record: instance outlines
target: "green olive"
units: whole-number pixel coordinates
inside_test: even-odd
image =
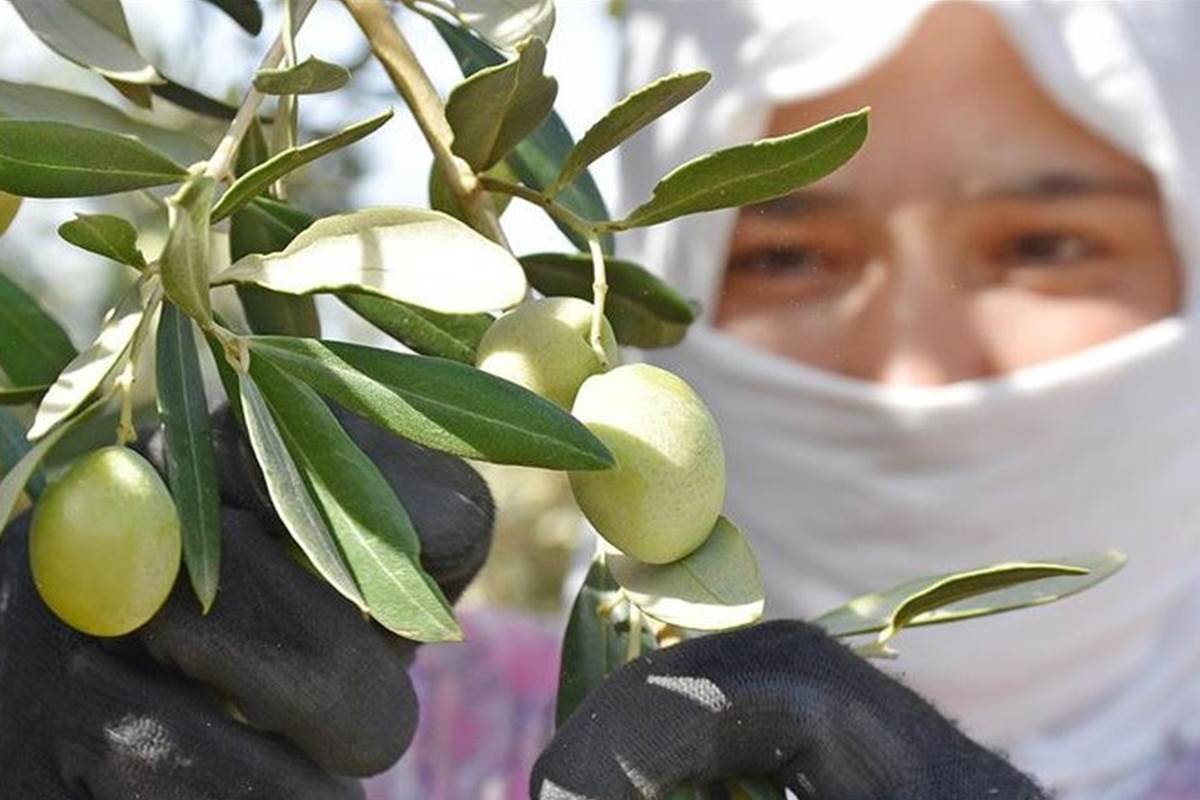
[[[580,388],[572,412],[611,450],[617,464],[611,470],[571,473],[570,482],[578,505],[599,534],[630,557],[651,564],[669,563],[688,555],[707,539],[723,506],[726,483],[724,454],[716,422],[699,396],[685,381],[668,371],[646,364],[633,364],[588,378]]]
[[[551,297],[524,303],[500,318],[486,331],[478,348],[476,363],[480,369],[518,384],[569,410],[580,385],[590,376],[605,369],[590,343],[593,305],[574,297]],[[606,319],[602,321],[601,344],[611,366],[619,362],[619,351],[611,326]]]
[[[22,203],[22,198],[0,191],[0,235],[3,235],[9,227],[16,215]]]
[[[49,487],[35,505],[29,543],[32,572],[37,590],[47,605],[63,622],[85,633],[98,636],[116,636],[129,633],[149,620],[165,602],[179,571],[181,552],[180,524],[173,499],[157,472],[143,457],[125,447],[111,446],[86,454],[73,463],[58,481]]]

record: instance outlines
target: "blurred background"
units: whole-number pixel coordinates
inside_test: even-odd
[[[323,214],[375,205],[427,205],[427,184],[432,158],[416,126],[348,14],[338,2],[318,2],[297,38],[298,51],[346,66],[354,72],[349,86],[337,92],[300,98],[301,142],[325,135],[393,106],[397,113],[387,125],[364,140],[293,173],[288,182],[289,199],[312,213]],[[0,270],[35,297],[65,326],[77,348],[85,347],[97,333],[102,315],[136,276],[133,270],[77,249],[59,238],[55,229],[77,213],[115,213],[135,223],[142,232],[141,248],[150,254],[158,251],[167,221],[161,193],[140,192],[110,198],[25,201],[9,231],[0,240]],[[551,613],[561,610],[561,584],[581,528],[564,476],[544,471],[478,464],[493,489],[500,512],[492,559],[460,606],[485,605]],[[253,38],[217,9],[202,0],[124,0],[125,11],[138,49],[172,80],[236,106],[281,23],[281,2],[263,0],[263,32]],[[607,1],[572,0],[557,4],[557,19],[546,69],[561,85],[555,107],[576,138],[615,101],[617,31]],[[0,82],[32,83],[92,96],[134,117],[152,117],[156,123],[190,131],[215,146],[226,124],[188,112],[156,96],[152,113],[136,108],[100,77],[61,58],[34,37],[8,2],[0,2]],[[401,10],[397,19],[444,97],[462,77],[457,64],[429,21]],[[503,215],[504,228],[517,254],[573,248],[539,211],[514,201]],[[403,349],[329,298],[317,297],[325,337]],[[616,172],[612,157],[590,168],[609,205],[613,204]],[[222,313],[237,316],[237,303],[228,288]],[[215,380],[210,387],[210,400],[222,395]],[[153,365],[152,354],[145,354],[141,367]]]

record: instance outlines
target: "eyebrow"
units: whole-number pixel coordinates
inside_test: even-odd
[[[1060,171],[1047,171],[1034,174],[1003,183],[981,184],[970,188],[962,193],[965,198],[972,201],[1000,200],[1047,201],[1077,197],[1103,195],[1114,195],[1147,199],[1157,197],[1157,191],[1153,184],[1133,178],[1091,175],[1083,173]],[[743,212],[776,219],[784,219],[818,212],[846,210],[860,205],[858,200],[850,193],[825,189],[806,189],[745,207]]]
[[[1037,173],[1008,182],[972,187],[964,193],[968,200],[1021,200],[1044,201],[1096,195],[1114,195],[1141,198],[1152,198],[1158,196],[1154,184],[1133,178],[1094,175],[1074,172],[1053,171]]]

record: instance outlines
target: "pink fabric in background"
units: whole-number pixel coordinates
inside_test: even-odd
[[[532,765],[552,734],[558,675],[562,621],[508,612],[487,610],[458,614],[467,639],[461,644],[422,647],[411,674],[422,708],[415,741],[395,768],[367,783],[368,800],[515,800],[528,797],[528,781]]]

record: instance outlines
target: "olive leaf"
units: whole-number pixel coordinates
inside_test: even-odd
[[[521,42],[532,36],[548,42],[555,23],[555,9],[553,0],[451,0],[447,5],[438,7],[448,11],[460,22],[496,47],[507,50],[513,49]]]
[[[260,195],[230,215],[229,240],[231,258],[235,261],[250,253],[269,254],[282,250],[316,219],[301,210]],[[250,329],[257,333],[302,336],[319,336],[321,329],[314,298],[305,296],[290,296],[251,286],[239,286],[236,290]],[[236,161],[236,173],[242,175],[269,159],[270,153],[261,127],[255,119],[241,143]]]
[[[374,619],[394,633],[418,641],[461,641],[461,631],[441,590],[419,563],[420,542],[407,511],[382,474],[341,427],[326,405],[308,386],[282,372],[260,353],[253,359],[251,369],[262,390],[290,452],[336,538]]]
[[[156,388],[158,411],[164,434],[167,478],[180,520],[184,560],[192,587],[205,614],[211,608],[218,587],[222,528],[217,470],[212,444],[207,403],[191,320],[174,303],[166,302],[163,306],[157,333],[156,360]]]
[[[59,237],[80,248],[139,270],[145,269],[146,264],[144,257],[137,245],[138,234],[132,224],[120,217],[107,214],[77,214],[75,219],[62,223],[57,230]]]
[[[522,140],[506,159],[523,184],[541,192],[552,184],[567,156],[574,146],[574,140],[560,116],[552,110],[546,120],[534,131]],[[459,63],[464,75],[470,76],[482,68],[503,63],[505,58],[485,42],[467,31],[434,16],[431,21]],[[605,203],[589,171],[585,169],[578,178],[559,192],[555,201],[585,220],[607,220],[609,216]],[[579,251],[588,251],[587,240],[572,228],[556,218],[552,221]],[[613,236],[605,232],[600,239],[604,253],[611,254],[614,248]]]
[[[20,196],[51,198],[101,195],[180,182],[187,174],[183,168],[134,139],[104,131],[56,122],[0,119],[0,189]]]
[[[21,460],[30,451],[31,446],[25,435],[25,431],[20,421],[10,412],[0,409],[0,479],[4,478]],[[24,483],[24,490],[35,500],[45,488],[45,478],[36,467]],[[4,527],[4,517],[0,517],[0,528]]]
[[[784,195],[824,177],[842,165],[860,148],[866,137],[868,109],[834,118],[799,132],[728,148],[696,158],[676,168],[658,182],[650,199],[621,220],[606,225],[610,231],[649,226],[682,216],[716,209],[737,207],[760,202]]]
[[[377,328],[419,354],[452,359],[474,366],[478,345],[494,318],[486,314],[444,314],[408,304],[369,295],[347,293],[338,296],[342,302]]]
[[[257,36],[261,31],[263,23],[263,17],[261,8],[256,0],[205,0],[222,11],[248,33]]]
[[[1053,602],[1090,588],[1115,574],[1125,563],[1126,557],[1117,551],[1106,551],[1033,562],[1002,564],[956,573],[948,573],[907,582],[883,591],[861,596],[813,620],[831,635],[845,637],[881,631],[958,621]]]
[[[218,222],[244,205],[281,177],[318,158],[354,143],[375,131],[391,119],[393,112],[389,109],[380,114],[350,126],[339,132],[307,144],[286,149],[241,175],[221,197],[212,210],[212,223]]]
[[[432,209],[443,212],[466,223],[468,217],[459,204],[457,197],[447,183],[443,172],[436,162],[431,165],[428,183],[429,204]],[[505,161],[500,161],[482,174],[508,181],[517,180],[515,175]],[[510,195],[499,193],[488,194],[497,217],[503,214],[512,199]]]
[[[635,91],[614,106],[584,134],[567,156],[557,177],[546,191],[552,197],[564,186],[568,184],[587,166],[616,147],[638,131],[692,96],[709,82],[711,75],[705,70],[668,75]]]
[[[21,405],[32,402],[43,396],[52,384],[27,385],[14,387],[8,386],[0,386],[0,406],[12,406]]]
[[[675,562],[659,565],[645,564],[614,550],[606,556],[613,576],[630,600],[650,616],[664,623],[699,630],[720,630],[751,623],[763,616],[764,594],[754,553],[741,531],[722,515],[707,538],[697,550]]]
[[[61,371],[77,354],[65,331],[40,305],[35,298],[0,272],[0,345],[0,368],[16,386],[34,386],[54,382]]]
[[[454,133],[452,151],[467,161],[476,172],[483,172],[503,158],[542,123],[552,110],[558,87],[555,79],[543,75],[546,52],[543,40],[534,38],[518,45],[515,60],[482,69],[469,76],[451,91],[445,106],[446,117]]]
[[[238,375],[240,405],[247,434],[266,483],[269,495],[277,513],[294,540],[307,557],[314,568],[341,594],[366,613],[368,606],[342,557],[329,526],[310,495],[300,471],[289,451],[267,403],[255,381],[249,374]]]
[[[556,469],[591,470],[611,467],[612,455],[588,429],[554,404],[517,385],[455,361],[403,354],[354,344],[283,337],[250,337],[251,352],[262,356],[354,413],[367,417],[396,434],[429,447],[479,460]]]
[[[620,588],[607,569],[603,557],[593,561],[573,603],[563,640],[556,703],[556,727],[560,727],[591,692],[603,684],[606,678],[625,663],[629,639],[628,625],[617,626],[609,613],[601,613],[606,609],[611,612],[621,601]],[[643,629],[642,651],[654,650],[657,645],[652,635]]]
[[[350,80],[350,72],[344,67],[310,56],[305,61],[289,67],[260,69],[253,78],[253,86],[262,93],[271,95],[316,94],[335,91],[345,86]]]
[[[643,348],[667,347],[676,344],[683,339],[688,328],[695,319],[696,311],[674,288],[633,262],[605,257],[608,291],[605,304],[605,314],[620,344]],[[545,296],[571,296],[591,301],[593,297],[593,268],[590,256],[583,254],[537,253],[519,258],[530,284]]]
[[[160,257],[160,269],[163,285],[167,295],[180,309],[203,324],[211,321],[211,307],[209,295],[209,219],[216,183],[212,176],[196,175],[186,181],[176,194],[167,199],[169,232]]]
[[[36,120],[64,123],[102,130],[135,138],[152,149],[165,154],[178,163],[187,164],[206,159],[213,148],[189,129],[171,129],[132,119],[122,112],[94,98],[53,88],[0,80],[0,118]]]
[[[10,0],[24,22],[39,39],[58,54],[111,80],[124,92],[123,84],[143,85],[161,83],[162,79],[155,68],[139,54],[133,43],[120,0]]]
[[[472,313],[514,306],[524,298],[527,286],[522,268],[508,251],[453,218],[427,209],[389,207],[368,209],[320,219],[295,238],[285,250],[272,256],[246,255],[214,279],[216,284],[254,285],[288,294],[348,291],[371,293],[446,313]]]
[[[38,469],[45,457],[66,433],[99,408],[106,404],[108,398],[100,398],[81,413],[56,428],[27,450],[12,466],[8,467],[0,483],[0,538],[4,533],[8,521],[17,507],[24,489],[29,485],[31,496],[36,497],[43,489],[42,481],[38,473]],[[6,430],[4,438],[9,437]],[[12,451],[8,446],[3,449]]]
[[[129,350],[142,326],[148,310],[153,311],[162,295],[157,276],[143,275],[110,312],[94,342],[66,365],[46,394],[38,409],[28,436],[31,442],[41,438],[63,421],[72,417],[102,384],[112,376]]]

